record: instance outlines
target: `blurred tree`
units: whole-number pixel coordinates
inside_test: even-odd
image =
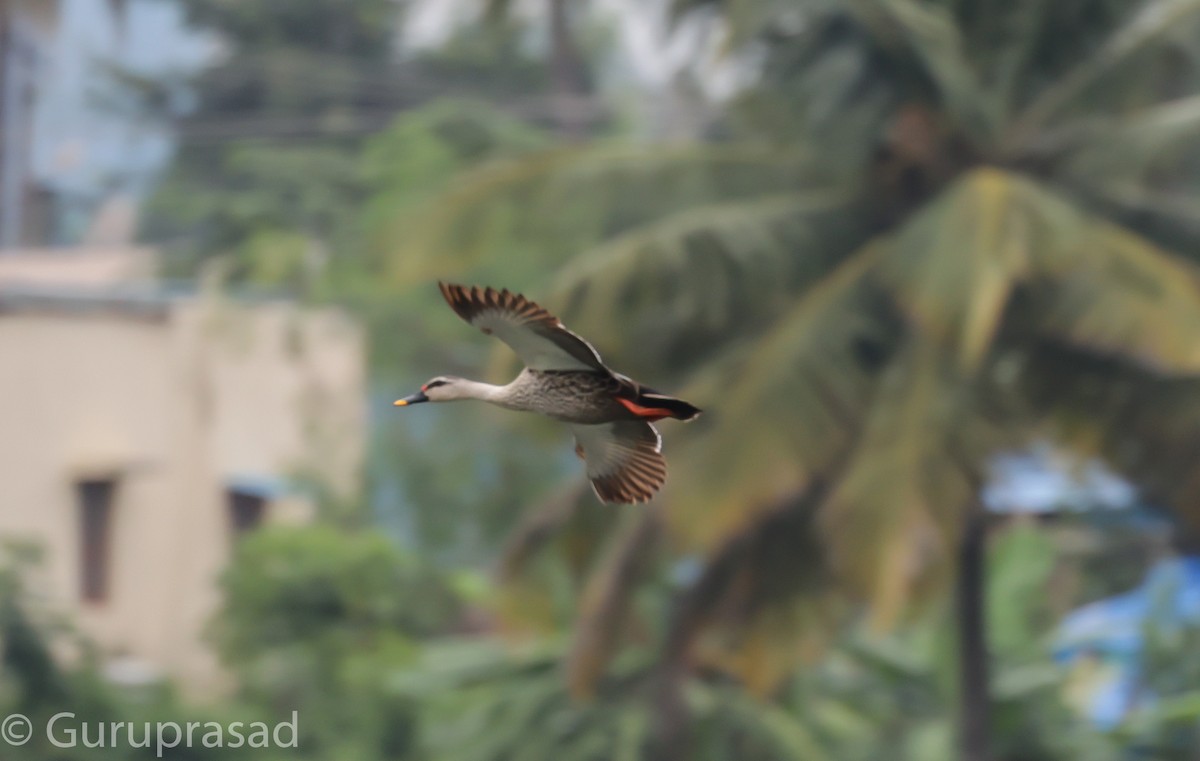
[[[415,709],[411,700],[394,686],[396,674],[416,661],[419,639],[447,630],[455,621],[460,603],[444,579],[398,551],[380,534],[348,533],[327,527],[256,532],[240,544],[233,564],[222,578],[225,602],[212,630],[221,658],[237,673],[241,698],[279,717],[298,710],[304,718],[300,746],[310,758],[395,759],[409,757],[415,740]]]
[[[547,61],[552,89],[552,108],[554,121],[560,132],[568,138],[579,138],[585,135],[591,117],[588,98],[593,89],[593,81],[587,60],[576,35],[577,21],[572,16],[579,13],[584,3],[561,0],[545,0],[544,16],[549,47]],[[513,0],[483,0],[487,18],[491,25],[513,23]]]
[[[85,747],[82,723],[90,727],[90,744],[110,735],[96,735],[95,727],[122,722],[121,728],[134,726],[134,737],[139,744],[150,734],[142,730],[146,723],[170,722],[247,721],[250,713],[219,715],[210,709],[185,708],[168,684],[122,689],[104,679],[99,670],[99,655],[94,645],[74,631],[64,620],[47,610],[42,597],[29,589],[29,578],[39,573],[40,551],[28,545],[9,543],[0,548],[0,713],[7,717],[17,714],[28,719],[32,733],[20,749],[19,757],[25,761],[133,761],[158,757],[154,743],[138,750],[127,743],[115,748],[108,738],[97,747]],[[65,713],[75,715],[78,743],[73,747],[60,747],[50,740],[46,729],[54,716]],[[175,750],[181,760],[206,761],[249,758],[250,750],[201,747]],[[63,664],[68,653],[74,656],[69,667]],[[67,735],[56,735],[60,742],[67,742]],[[254,758],[272,758],[256,751]],[[1,742],[10,745],[8,735]]]
[[[1190,466],[1200,435],[1200,288],[1190,253],[1200,249],[1198,168],[1200,2],[1090,0],[1052,8],[1037,2],[952,3],[939,0],[822,0],[801,4],[678,0],[675,12],[719,17],[732,61],[759,74],[728,119],[741,143],[637,150],[602,145],[478,169],[432,200],[396,244],[398,275],[486,276],[480,254],[521,244],[553,252],[564,314],[619,366],[645,377],[695,379],[686,393],[711,413],[671,455],[675,475],[663,508],[669,536],[703,562],[668,631],[667,670],[677,674],[702,651],[767,691],[786,674],[813,635],[834,625],[826,579],[870,604],[874,624],[883,627],[957,578],[962,686],[961,758],[990,759],[983,528],[978,494],[990,454],[1047,435],[1101,455],[1184,521],[1200,522],[1200,484]],[[614,644],[622,610],[639,581],[624,565],[601,563],[587,590],[571,666],[584,688]],[[564,242],[602,241],[575,255]],[[640,340],[623,351],[619,335]]]
[[[369,449],[372,489],[379,519],[400,541],[442,564],[463,563],[477,568],[493,559],[501,538],[525,504],[555,481],[569,461],[548,462],[540,448],[506,446],[502,427],[480,430],[477,437],[462,437],[461,430],[480,410],[449,409],[450,424],[430,426],[419,417],[398,416],[391,402],[402,389],[414,388],[434,371],[466,370],[486,359],[481,352],[465,352],[455,338],[461,336],[461,323],[443,306],[437,290],[408,292],[385,275],[392,269],[391,242],[414,222],[408,217],[431,197],[445,191],[457,174],[481,162],[512,161],[544,150],[554,142],[552,136],[483,101],[445,98],[404,113],[387,129],[365,142],[360,170],[368,195],[354,221],[365,245],[359,255],[343,257],[329,268],[317,293],[351,306],[370,326],[372,373],[379,424]],[[536,268],[536,263],[515,249],[509,264],[517,272]]]
[[[359,191],[355,149],[362,135],[382,129],[399,107],[413,100],[394,73],[393,48],[401,6],[391,0],[368,0],[243,3],[226,0],[186,0],[191,23],[215,33],[225,46],[223,55],[195,81],[196,109],[181,125],[182,146],[167,181],[149,206],[146,232],[151,238],[176,242],[174,269],[182,275],[213,254],[234,255],[235,276],[271,283],[301,285],[317,273],[337,240],[339,222],[349,213]]]
[[[355,209],[371,191],[372,180],[360,172],[365,140],[387,128],[398,112],[456,93],[489,98],[500,104],[544,89],[546,76],[520,43],[520,28],[504,24],[460,29],[441,49],[403,57],[397,49],[405,5],[391,0],[344,0],[334,3],[305,0],[245,4],[228,0],[184,0],[192,23],[215,34],[225,46],[222,54],[193,84],[196,106],[179,124],[181,145],[171,171],[146,209],[145,236],[169,244],[171,271],[181,275],[192,275],[200,263],[218,255],[229,258],[232,278],[308,291],[320,287],[330,261],[351,256],[363,247],[355,228]],[[123,76],[124,85],[141,94],[139,108],[169,116],[159,83]],[[536,111],[537,104],[526,100],[523,105]]]

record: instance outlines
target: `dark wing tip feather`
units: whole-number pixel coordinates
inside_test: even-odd
[[[462,319],[490,334],[494,331],[476,321],[482,313],[500,313],[504,321],[514,325],[528,328],[554,344],[563,352],[586,367],[601,371],[608,372],[594,348],[581,338],[568,330],[557,317],[524,296],[506,289],[498,290],[493,288],[445,283],[439,281],[439,287],[446,301]]]
[[[444,283],[439,281],[438,285],[446,302],[461,318],[469,322],[474,314],[468,294],[462,285]]]
[[[480,313],[487,310],[498,310],[517,316],[524,324],[539,324],[554,328],[561,328],[562,324],[559,319],[537,304],[520,294],[512,292],[505,288],[500,290],[490,287],[473,286],[469,287],[439,281],[438,285],[446,301],[459,316],[469,323]]]

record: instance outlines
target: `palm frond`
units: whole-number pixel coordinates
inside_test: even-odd
[[[739,690],[726,690],[721,701],[728,709],[732,719],[751,729],[756,737],[764,738],[766,746],[780,758],[801,759],[808,761],[832,761],[836,757],[825,748],[820,735],[811,721],[805,721],[786,708],[775,703],[755,698]],[[691,684],[688,692],[699,693],[712,701],[721,700],[716,696],[710,696],[708,692],[718,689],[702,684]]]
[[[972,396],[935,344],[914,335],[885,373],[861,439],[830,498],[820,509],[820,519],[833,564],[843,584],[870,602],[875,623],[882,628],[894,623],[916,592],[940,588],[953,569],[958,536],[976,487],[971,469],[978,464],[961,446],[964,431],[972,426]]]
[[[1179,25],[1193,21],[1200,10],[1200,0],[1150,0],[1131,19],[1119,26],[1099,49],[1042,92],[1019,116],[1010,133],[1011,141],[1019,145],[1043,128],[1073,102],[1092,88],[1106,75],[1146,49],[1163,43],[1166,35]]]
[[[684,393],[701,407],[710,409],[705,429],[675,456],[690,477],[668,483],[668,521],[679,537],[702,548],[711,548],[755,523],[763,506],[774,504],[787,495],[805,491],[810,480],[844,452],[851,441],[873,387],[876,364],[894,341],[897,324],[893,315],[880,312],[880,295],[866,277],[882,252],[878,246],[869,246],[857,252],[807,291],[753,343],[732,348],[724,359],[713,362]]]
[[[1186,525],[1200,528],[1200,474],[1195,467],[1195,452],[1200,450],[1200,379],[1163,377],[1141,368],[1055,341],[1041,341],[1028,348],[1018,380],[1033,405],[1032,414],[1042,421],[1045,435],[1070,447],[1073,451],[1104,458],[1115,471],[1134,479],[1145,502],[1165,506]]]
[[[1081,257],[1069,275],[1051,287],[1035,289],[1033,303],[1043,329],[1092,350],[1128,358],[1154,370],[1171,373],[1200,374],[1200,279],[1190,265],[1173,259],[1148,242],[1124,230],[1093,220],[1093,224],[1082,231],[1077,245],[1088,254]]]
[[[753,334],[790,303],[796,292],[825,274],[844,253],[857,247],[863,240],[857,205],[835,192],[827,191],[701,206],[642,227],[575,258],[561,271],[556,290],[564,295],[571,324],[586,332],[603,351],[622,345],[621,336],[638,335],[637,351],[627,358],[616,349],[612,359],[632,371],[668,373],[705,358],[726,344]]]
[[[1126,211],[1166,218],[1189,226],[1194,229],[1200,229],[1200,195],[1166,191],[1156,191],[1137,184],[1127,184],[1107,183],[1099,187],[1094,186],[1081,191],[1090,193]]]
[[[1098,183],[1121,184],[1144,181],[1151,168],[1175,156],[1180,149],[1200,147],[1200,96],[1192,96],[1167,102],[1131,115],[1098,119],[1064,127],[1061,136],[1047,136],[1048,141],[1072,144],[1063,163],[1063,171],[1067,176],[1079,179],[1084,187]]]
[[[552,632],[581,611],[580,591],[587,581],[595,578],[597,565],[602,559],[620,518],[619,514],[595,501],[585,479],[573,476],[542,502],[535,505],[526,513],[506,544],[497,569],[496,611],[503,629],[514,634]]]
[[[619,646],[626,627],[630,599],[652,559],[654,546],[659,534],[659,518],[656,507],[651,505],[633,519],[614,540],[599,568],[591,577],[583,595],[580,611],[576,621],[573,641],[566,663],[568,687],[572,695],[578,699],[593,696],[597,683]]]
[[[1002,19],[987,17],[979,27],[985,39],[1005,39],[993,57],[988,75],[997,98],[1002,118],[1009,118],[1019,93],[1023,75],[1035,59],[1037,52],[1037,43],[1044,30],[1050,6],[1038,0],[1016,0],[1003,4],[995,4],[986,9],[1002,15]],[[973,35],[972,43],[977,41],[978,35]]]
[[[557,489],[551,496],[528,511],[517,526],[508,536],[498,564],[497,576],[501,582],[518,576],[536,554],[555,538],[579,507],[580,502],[587,489],[586,481],[574,475],[568,483]]]
[[[812,659],[823,650],[829,634],[840,622],[838,597],[834,594],[828,560],[815,520],[816,508],[828,494],[828,481],[815,481],[806,491],[759,509],[760,518],[744,530],[729,536],[705,559],[702,572],[683,594],[676,607],[667,632],[665,646],[671,663],[697,662],[733,674],[758,695],[768,695],[801,659]]]
[[[803,156],[783,155],[767,147],[686,145],[661,148],[634,146],[586,145],[552,149],[516,160],[492,162],[458,177],[445,192],[438,194],[397,222],[394,247],[395,277],[403,279],[458,275],[479,264],[484,255],[533,246],[546,248],[542,271],[578,250],[680,209],[716,201],[752,198],[802,187]]]
[[[1036,324],[1037,329],[1165,371],[1193,373],[1200,369],[1200,280],[1190,266],[1130,232],[1087,213],[1054,192],[1011,173],[985,169],[968,174],[896,234],[880,267],[881,275],[919,327],[959,355],[967,368],[978,366],[998,328],[1010,296],[1019,288],[1030,300],[1020,318]]]
[[[997,172],[979,171],[966,178],[909,221],[892,240],[879,268],[881,278],[893,291],[901,305],[921,329],[948,345],[957,355],[966,369],[974,369],[986,354],[1015,284],[1029,274],[1031,249],[1039,243],[1029,238],[1039,230],[1027,221],[1014,177]]]
[[[895,49],[903,55],[915,58],[936,89],[940,101],[950,119],[967,133],[986,140],[994,131],[999,103],[983,85],[966,50],[959,26],[948,7],[911,0],[850,0],[847,4],[856,17],[872,34],[873,39],[883,47]]]

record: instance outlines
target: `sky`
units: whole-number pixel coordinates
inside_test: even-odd
[[[38,178],[60,191],[85,196],[100,192],[114,182],[137,193],[169,158],[173,144],[170,132],[164,126],[117,112],[105,105],[103,95],[110,81],[105,66],[113,64],[137,72],[165,73],[195,71],[212,51],[212,41],[187,29],[178,4],[161,0],[129,0],[127,18],[116,19],[107,0],[62,0],[60,27],[38,104],[33,162]]]

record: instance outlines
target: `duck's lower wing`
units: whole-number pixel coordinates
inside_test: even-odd
[[[638,503],[648,501],[664,484],[667,472],[666,463],[661,453],[661,438],[653,426],[643,421],[632,420],[593,425],[569,425],[577,441],[577,449],[585,460],[587,473],[598,499],[606,503]]]

